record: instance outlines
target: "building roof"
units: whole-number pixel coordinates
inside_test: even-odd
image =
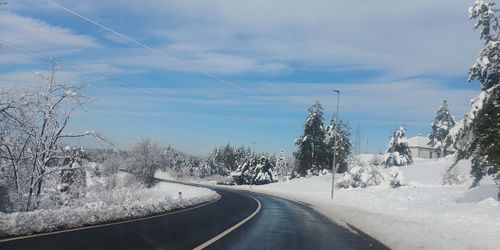
[[[423,136],[418,135],[413,137],[408,138],[408,146],[411,147],[416,147],[429,148],[433,148],[428,145],[427,144],[429,140],[428,138]]]
[[[429,141],[430,140],[426,137],[419,135],[416,136],[408,138],[408,146],[411,147],[416,147],[432,149],[432,147],[427,144]],[[449,152],[455,152],[456,150],[451,146],[449,146],[446,150]]]

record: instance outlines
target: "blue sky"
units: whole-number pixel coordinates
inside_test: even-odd
[[[472,31],[472,22],[467,19],[467,8],[474,1],[456,0],[428,1],[351,1],[347,0],[283,1],[219,1],[116,1],[78,1],[60,0],[56,2],[159,51],[161,56],[81,19],[43,0],[9,1],[0,14],[0,39],[5,45],[0,51],[0,86],[37,85],[39,81],[33,72],[48,68],[48,57],[57,58],[61,63],[59,81],[88,84],[87,95],[96,100],[72,118],[71,129],[75,131],[93,129],[105,134],[119,147],[127,148],[141,137],[149,137],[163,145],[169,144],[191,154],[205,154],[215,146],[227,143],[250,146],[254,141],[258,151],[277,152],[283,147],[289,154],[296,149],[292,142],[300,135],[308,107],[317,99],[323,104],[326,121],[334,113],[336,100],[332,88],[341,90],[340,118],[349,122],[354,131],[360,125],[363,140],[362,151],[384,150],[392,130],[401,123],[406,124],[409,135],[427,134],[436,110],[443,99],[447,99],[452,113],[458,119],[467,111],[470,98],[478,94],[479,84],[466,84],[466,72],[475,59],[481,45],[477,34]]]

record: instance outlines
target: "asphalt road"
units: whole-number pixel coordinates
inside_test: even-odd
[[[215,189],[222,197],[216,202],[198,208],[158,217],[132,222],[28,238],[0,243],[0,249],[126,249],[193,249],[213,238],[246,218],[257,209],[258,204],[250,195],[259,200],[261,204],[261,210],[251,219],[230,233],[208,246],[207,249],[385,249],[383,245],[366,236],[356,234],[342,227],[332,223],[324,217],[306,205],[267,195],[222,189]]]

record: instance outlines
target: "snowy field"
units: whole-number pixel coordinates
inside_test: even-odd
[[[30,212],[21,212],[6,214],[0,213],[0,237],[14,236],[53,231],[64,229],[72,228],[143,217],[150,215],[158,214],[190,207],[217,199],[220,196],[215,192],[208,189],[188,186],[180,184],[168,183],[160,182],[150,189],[146,189],[139,187],[130,187],[116,188],[112,190],[90,195],[84,199],[72,206],[62,207],[58,209],[41,209]],[[124,179],[126,173],[119,173],[119,178]],[[179,197],[179,192],[182,192],[182,197]]]
[[[385,185],[363,188],[335,189],[335,200],[330,200],[331,180],[331,175],[295,179],[287,182],[283,182],[260,186],[252,186],[250,190],[270,194],[308,203],[326,216],[340,224],[349,223],[382,242],[393,249],[500,249],[500,202],[496,200],[498,188],[491,180],[483,180],[482,186],[469,190],[470,180],[460,185],[443,185],[441,176],[446,167],[450,165],[452,158],[446,158],[437,160],[415,160],[415,164],[401,168],[406,180],[406,185],[397,189],[393,189]],[[460,162],[460,171],[466,179],[470,163],[466,162]],[[250,186],[238,186],[242,189],[250,189]],[[338,180],[342,175],[335,175]]]

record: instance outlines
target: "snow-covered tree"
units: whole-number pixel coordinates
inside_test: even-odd
[[[231,173],[231,177],[232,177],[236,184],[240,185],[245,184],[258,185],[271,183],[277,181],[275,178],[274,167],[272,163],[267,156],[262,156],[259,158],[253,157],[240,164],[236,170]]]
[[[478,80],[481,84],[481,92],[478,97],[474,98],[471,104],[471,108],[464,118],[451,134],[448,141],[454,141],[458,150],[456,155],[455,164],[462,159],[471,159],[472,165],[471,173],[474,178],[472,186],[476,186],[485,175],[491,175],[500,184],[500,88],[499,79],[500,81],[500,43],[499,39],[500,31],[498,12],[494,2],[477,1],[469,9],[469,15],[471,19],[478,20],[473,29],[479,29],[481,34],[480,39],[484,41],[484,46],[481,50],[475,64],[474,63],[469,71],[468,81]],[[499,186],[499,199],[500,197],[500,185]]]
[[[480,29],[481,36],[480,39],[484,41],[484,47],[482,48],[476,61],[469,70],[468,79],[469,81],[476,80],[480,81],[482,86],[482,90],[486,90],[499,84],[500,76],[500,46],[499,35],[500,27],[499,18],[497,14],[499,10],[494,8],[496,4],[493,2],[486,2],[482,0],[477,0],[469,9],[469,18],[477,20],[473,30]]]
[[[63,141],[67,138],[71,138],[87,136],[93,136],[103,143],[106,139],[93,131],[88,131],[81,133],[70,133],[66,131],[72,113],[80,108],[86,103],[87,99],[82,95],[83,87],[67,85],[58,81],[56,73],[59,65],[54,61],[48,73],[35,73],[44,81],[40,88],[21,90],[16,89],[10,90],[0,89],[0,156],[2,165],[6,164],[12,169],[13,177],[8,179],[13,185],[7,184],[10,191],[25,199],[25,208],[28,210],[36,208],[44,191],[45,185],[49,188],[61,183],[50,183],[54,185],[46,185],[45,180],[63,172],[72,171],[82,167],[71,164],[63,166],[59,164],[70,157],[64,149]],[[32,197],[36,198],[34,203]]]
[[[157,144],[152,142],[149,138],[144,138],[139,141],[134,147],[132,151],[132,159],[131,166],[129,166],[129,171],[133,173],[136,178],[146,185],[151,186],[154,180],[154,175],[159,166],[161,158],[161,152]]]
[[[445,141],[449,133],[449,131],[456,123],[453,117],[450,113],[448,109],[448,105],[446,100],[444,100],[437,112],[433,122],[431,124],[431,132],[428,137],[429,139],[428,145],[434,148],[438,155],[444,157],[446,154],[446,149],[447,147]]]
[[[350,128],[346,124],[341,121],[337,122],[332,118],[329,124],[326,129],[326,146],[328,151],[327,158],[329,169],[331,169],[333,162],[333,155],[335,150],[336,169],[337,173],[344,173],[347,169],[347,157],[351,154],[352,146],[350,139]]]
[[[285,177],[291,177],[293,170],[293,164],[292,164],[288,161],[291,159],[287,159],[285,155],[284,149],[281,149],[275,164],[275,172],[277,176],[282,178]]]
[[[384,155],[384,161],[385,167],[396,166],[402,166],[412,164],[413,162],[411,154],[406,136],[406,130],[404,126],[400,126],[400,128],[394,132],[389,142],[386,153]]]
[[[294,153],[297,163],[295,171],[302,176],[306,175],[307,171],[318,172],[328,167],[327,154],[325,139],[325,131],[323,123],[323,109],[320,103],[318,101],[309,108],[309,112],[305,122],[303,135],[298,138],[295,143],[298,147],[298,151]]]
[[[240,164],[248,159],[251,155],[250,149],[243,146],[236,148],[228,144],[219,148],[215,148],[208,156],[204,164],[204,168],[209,169],[210,175],[217,175],[226,176],[232,171],[236,170],[239,165]]]

